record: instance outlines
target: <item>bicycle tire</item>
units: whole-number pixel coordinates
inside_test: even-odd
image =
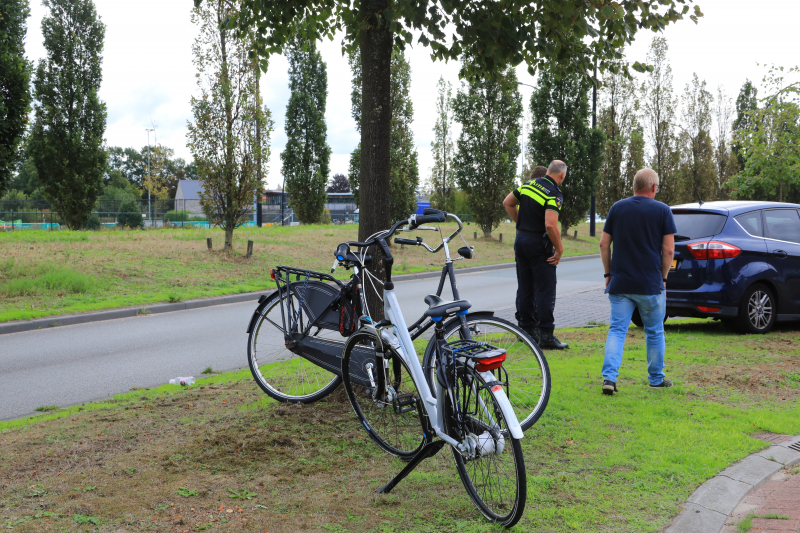
[[[551,390],[551,378],[548,364],[543,352],[529,334],[516,325],[504,319],[493,317],[471,317],[467,314],[466,318],[473,340],[488,343],[507,350],[507,358],[503,365],[508,375],[509,386],[507,392],[523,432],[528,429],[543,415],[548,403]],[[432,338],[426,349],[423,361],[423,368],[431,390],[435,395],[435,338]],[[460,321],[456,320],[445,326],[445,340],[450,341],[461,339]]]
[[[527,484],[524,460],[519,440],[511,436],[506,420],[493,392],[477,372],[461,367],[456,378],[456,386],[459,390],[459,406],[464,422],[460,429],[454,420],[452,400],[449,395],[445,403],[445,426],[450,436],[462,442],[467,432],[484,444],[480,447],[492,449],[489,453],[479,453],[472,457],[467,457],[454,447],[451,448],[459,476],[472,502],[488,520],[510,527],[516,524],[524,513],[527,495]]]
[[[342,356],[342,374],[345,388],[352,407],[359,421],[374,442],[386,452],[407,461],[416,454],[425,443],[425,437],[417,409],[421,406],[401,412],[397,402],[389,402],[387,398],[375,399],[372,395],[372,387],[359,384],[353,377],[360,375],[367,375],[367,366],[370,362],[374,369],[380,368],[374,348],[376,344],[376,337],[370,333],[360,332],[350,337]],[[422,401],[407,365],[399,354],[390,348],[387,352],[388,369],[386,383],[391,385],[396,396],[414,402]]]
[[[282,330],[281,309],[279,305],[286,300],[286,294],[282,299],[276,292],[263,308],[252,329],[248,341],[248,363],[255,381],[266,394],[278,401],[290,403],[313,403],[323,398],[335,390],[341,384],[341,377],[322,368],[295,354],[286,348]],[[337,332],[321,330],[316,333],[325,332],[331,339],[344,345],[344,340]],[[297,299],[292,290],[287,297]]]

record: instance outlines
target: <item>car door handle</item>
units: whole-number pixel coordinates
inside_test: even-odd
[[[788,253],[786,251],[782,250],[775,250],[771,253],[779,258],[783,259],[784,257],[785,259],[788,255]]]

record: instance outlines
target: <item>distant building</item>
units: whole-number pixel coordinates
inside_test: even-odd
[[[199,180],[179,180],[175,198],[175,206],[176,210],[182,210],[194,214],[202,214],[203,211],[199,201],[199,192],[204,188]]]

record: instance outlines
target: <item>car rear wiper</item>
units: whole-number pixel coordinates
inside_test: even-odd
[[[677,234],[674,235],[674,240],[677,241],[682,241],[691,240],[691,237],[686,236]]]

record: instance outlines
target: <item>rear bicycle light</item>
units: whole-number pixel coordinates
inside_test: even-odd
[[[475,360],[475,368],[480,372],[490,371],[498,368],[502,365],[506,358],[506,352],[501,354],[493,357],[478,359]]]
[[[693,257],[698,260],[719,259],[728,259],[736,257],[741,253],[741,249],[733,245],[719,241],[710,241],[686,245]]]
[[[270,269],[270,275],[272,280],[275,280],[275,274],[274,269]]]

